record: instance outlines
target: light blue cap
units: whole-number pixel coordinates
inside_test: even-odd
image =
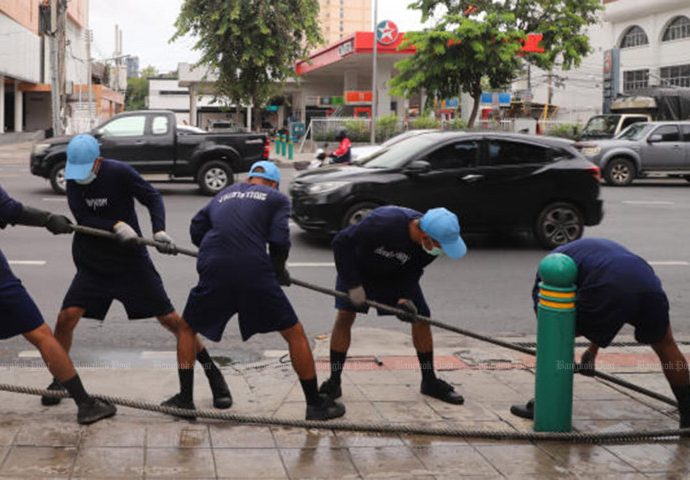
[[[87,178],[92,170],[94,162],[100,155],[100,147],[96,139],[92,136],[88,134],[81,134],[72,138],[68,144],[67,149],[67,161],[65,171],[65,180],[82,180]]]
[[[248,178],[255,177],[260,177],[280,184],[280,171],[278,167],[273,163],[269,161],[258,161],[253,164],[250,169],[248,176]],[[263,172],[258,172],[255,170],[259,168],[263,168]]]
[[[427,211],[420,219],[420,228],[432,238],[440,243],[442,249],[449,258],[458,259],[464,256],[467,252],[467,248],[460,235],[460,227],[458,219],[456,215],[444,208],[435,208]]]

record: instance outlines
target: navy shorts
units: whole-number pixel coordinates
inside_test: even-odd
[[[240,331],[244,342],[257,333],[266,333],[280,331],[290,328],[298,323],[298,318],[287,297],[278,283],[275,275],[260,275],[264,278],[253,278],[250,285],[245,278],[229,278],[226,270],[223,275],[218,272],[208,276],[200,275],[199,283],[191,290],[184,310],[183,317],[193,330],[216,342],[220,341],[227,323],[234,315],[238,314]]]
[[[423,316],[430,316],[430,310],[419,284],[409,285],[404,286],[379,282],[370,282],[365,279],[363,285],[367,299],[390,306],[395,307],[400,299],[403,298],[411,300],[417,308],[419,314]],[[367,313],[370,308],[366,305],[357,309],[349,300],[336,297],[335,304],[336,309],[352,312]],[[336,281],[336,290],[343,292],[347,292],[347,288],[338,275]],[[378,316],[394,315],[377,309]]]
[[[28,293],[18,279],[14,281],[7,282],[0,286],[0,339],[5,339],[29,332],[39,327],[44,324],[44,320],[36,305]]]
[[[120,273],[109,275],[93,272],[83,268],[78,270],[63,300],[62,309],[70,307],[79,307],[85,309],[84,317],[100,320],[104,320],[113,300],[118,300],[123,304],[129,319],[142,319],[167,315],[175,310],[166,293],[160,276],[151,262],[145,262],[144,264]]]
[[[613,340],[625,323],[634,327],[635,340],[643,344],[653,344],[663,339],[670,325],[669,310],[669,303],[666,295],[662,292],[650,292],[648,293],[629,293],[618,295],[611,295],[605,303],[591,308],[587,305],[582,305],[578,300],[577,321],[577,333],[583,335],[591,341],[602,347],[608,346]]]

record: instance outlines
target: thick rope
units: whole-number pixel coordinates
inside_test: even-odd
[[[536,356],[536,350],[522,345],[497,339],[444,323],[422,315],[417,315],[417,320],[427,323],[438,328],[456,333],[488,343],[529,355]],[[677,402],[673,399],[614,376],[596,370],[593,375],[609,382],[647,396],[677,408]],[[348,294],[342,292],[306,282],[295,278],[290,278],[293,284],[318,292],[338,298],[349,299]],[[99,229],[77,225],[71,225],[74,232],[117,240],[117,236],[111,232]],[[409,312],[367,299],[365,303],[369,306],[394,315],[409,315]],[[167,244],[144,238],[138,238],[135,243],[142,245],[154,247],[166,247]],[[196,258],[199,252],[174,246],[173,252]]]
[[[516,441],[554,441],[578,443],[624,443],[644,441],[656,441],[667,440],[690,435],[690,429],[664,429],[644,431],[633,431],[589,433],[527,432],[508,430],[465,429],[439,426],[388,424],[373,422],[364,423],[339,421],[314,421],[264,416],[228,413],[215,410],[189,410],[163,406],[125,398],[102,395],[94,395],[95,397],[120,406],[183,417],[192,417],[232,422],[242,424],[277,426],[296,428],[394,434],[433,436],[441,436],[459,438]],[[15,393],[63,398],[69,398],[66,392],[0,383],[0,390]]]

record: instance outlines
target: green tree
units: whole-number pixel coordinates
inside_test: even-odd
[[[417,50],[415,54],[397,63],[398,75],[391,80],[393,94],[408,96],[423,89],[428,93],[427,105],[431,105],[433,101],[456,96],[462,91],[470,94],[474,101],[473,107],[467,127],[473,126],[478,110],[483,82],[487,82],[491,88],[503,88],[514,79],[521,65],[520,49],[527,33],[542,33],[545,50],[544,54],[529,54],[527,60],[544,69],[550,69],[560,60],[562,68],[567,69],[579,64],[581,60],[590,50],[588,39],[584,32],[586,26],[596,21],[596,13],[600,8],[600,0],[415,0],[408,8],[421,10],[423,21],[433,20],[440,11],[444,12],[431,28],[407,35],[403,46],[414,45]]]
[[[201,52],[200,65],[205,65],[218,72],[219,76],[216,86],[218,94],[239,102],[259,105],[275,93],[276,86],[295,74],[294,67],[296,61],[307,56],[308,52],[323,41],[318,21],[319,0],[185,0],[176,22],[175,39],[191,33],[196,39],[195,49]]]
[[[139,77],[133,77],[128,79],[125,97],[125,111],[146,109],[146,98],[148,95],[149,77],[157,76],[157,69],[151,65],[141,70]]]

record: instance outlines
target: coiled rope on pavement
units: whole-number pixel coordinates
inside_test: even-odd
[[[120,406],[184,417],[200,418],[233,422],[238,424],[346,431],[369,433],[437,436],[474,439],[536,441],[555,441],[579,443],[625,443],[641,441],[657,441],[673,439],[682,435],[690,435],[690,429],[664,429],[644,431],[630,431],[591,433],[580,432],[570,433],[548,432],[523,432],[515,430],[500,430],[466,429],[452,427],[398,424],[388,424],[373,422],[366,423],[334,420],[326,421],[315,421],[222,412],[217,410],[189,410],[163,406],[126,398],[102,395],[93,395],[98,398]],[[0,390],[16,393],[64,398],[69,398],[67,392],[40,389],[32,387],[7,384],[0,384]]]
[[[592,433],[582,432],[524,432],[513,430],[464,429],[453,427],[397,424],[386,424],[374,422],[328,421],[315,421],[230,413],[213,410],[190,410],[174,408],[126,398],[101,395],[93,396],[120,406],[189,418],[200,418],[233,422],[242,424],[374,433],[437,436],[475,439],[533,441],[554,441],[584,443],[624,443],[644,441],[660,441],[690,435],[690,429],[666,429]],[[417,320],[448,331],[530,355],[536,355],[535,349],[493,338],[438,321],[418,314]],[[595,371],[595,376],[676,407],[674,400],[642,387],[602,372]],[[65,392],[8,384],[0,384],[0,391],[15,393],[63,398],[70,396]],[[197,257],[196,251],[173,246],[144,238],[137,238],[134,243],[141,245],[166,249],[172,253]],[[309,283],[292,277],[292,284],[335,297],[348,298],[346,293]],[[78,233],[117,240],[117,236],[112,232],[73,224],[72,229]],[[367,305],[392,314],[409,314],[409,312],[367,299]]]

